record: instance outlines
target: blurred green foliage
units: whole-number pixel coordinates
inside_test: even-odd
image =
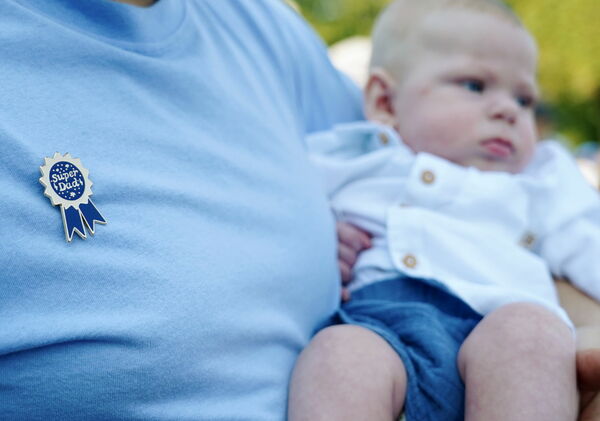
[[[557,131],[575,143],[591,140],[598,141],[600,137],[600,0],[507,0],[537,40],[540,48],[540,63],[539,78],[544,102],[550,105],[554,111]],[[390,0],[296,0],[299,10],[315,28],[329,45],[353,35],[368,35],[375,17]]]

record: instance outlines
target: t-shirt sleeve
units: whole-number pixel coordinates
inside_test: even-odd
[[[280,53],[282,64],[289,73],[291,77],[288,82],[296,103],[300,127],[306,133],[329,129],[335,124],[359,120],[363,119],[362,104],[362,95],[358,86],[344,74],[333,66],[328,56],[326,46],[310,27],[304,19],[288,6],[281,2],[271,9],[274,21],[285,22],[285,27],[279,27],[281,43],[279,47],[284,49]]]

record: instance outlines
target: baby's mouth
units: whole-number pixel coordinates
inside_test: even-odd
[[[487,154],[493,158],[502,159],[508,158],[514,154],[515,150],[513,143],[509,140],[502,138],[492,138],[482,141],[481,143]]]

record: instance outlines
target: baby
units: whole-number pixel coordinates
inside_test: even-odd
[[[342,324],[321,330],[301,355],[291,380],[289,420],[395,420],[404,408],[408,421],[461,420],[576,420],[577,414],[574,337],[570,320],[559,306],[551,274],[565,276],[594,298],[600,299],[600,197],[585,181],[567,152],[553,142],[537,144],[533,110],[537,98],[536,73],[537,53],[534,40],[512,12],[498,0],[396,0],[381,16],[374,29],[370,79],[365,90],[365,109],[368,121],[349,124],[309,137],[308,148],[323,177],[335,214],[373,234],[373,246],[360,255],[351,287],[353,299],[345,303],[337,316]]]

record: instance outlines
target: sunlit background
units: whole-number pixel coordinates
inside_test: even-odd
[[[508,4],[513,8],[537,40],[540,51],[539,79],[544,107],[541,111],[542,136],[559,138],[572,149],[581,159],[582,168],[597,186],[598,143],[600,139],[600,0],[507,0]],[[364,83],[370,48],[369,34],[374,20],[380,11],[391,0],[288,0],[313,26],[330,47],[330,54],[335,64],[360,84]]]

